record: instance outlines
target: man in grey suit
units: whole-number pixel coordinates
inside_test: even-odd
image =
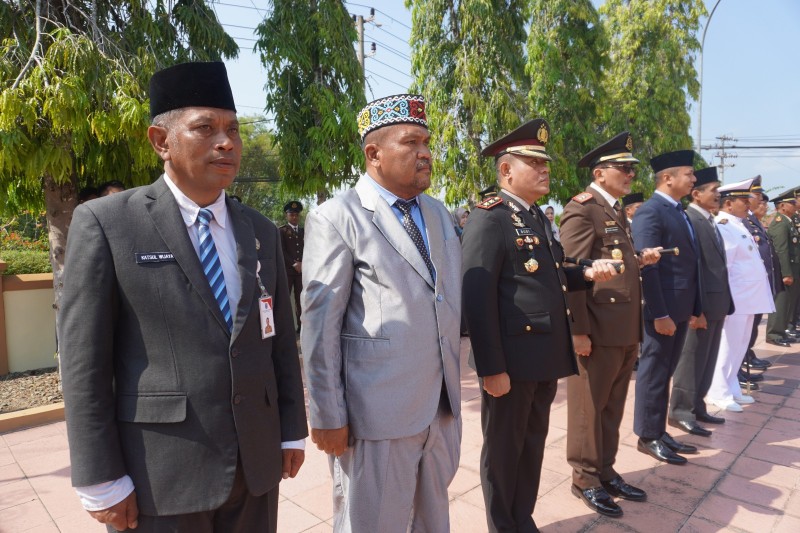
[[[335,532],[393,532],[420,531],[449,531],[448,487],[458,467],[461,430],[459,365],[460,289],[461,246],[448,211],[440,202],[423,193],[430,185],[431,157],[423,98],[416,95],[398,95],[371,102],[361,112],[358,119],[367,170],[355,186],[310,212],[306,220],[302,302],[304,322],[301,339],[309,396],[312,440],[329,455],[334,487]]]
[[[276,226],[255,211],[225,197],[224,191],[238,171],[242,147],[233,99],[223,63],[184,63],[156,73],[150,81],[150,143],[164,162],[164,175],[154,183],[84,204],[76,209],[69,233],[59,333],[67,425],[72,465],[72,480],[85,508],[111,531],[244,532],[277,530],[278,481],[296,475],[304,459],[303,440],[307,434],[302,384],[280,240]]]
[[[701,296],[705,328],[690,329],[674,373],[668,423],[691,434],[708,437],[712,432],[701,426],[697,421],[714,424],[724,423],[724,419],[709,414],[704,399],[711,384],[720,344],[725,317],[735,311],[728,281],[724,243],[714,221],[712,212],[718,212],[720,205],[719,181],[716,167],[709,167],[695,172],[696,181],[691,192],[692,202],[686,212],[696,235],[700,250],[700,275],[703,282]]]

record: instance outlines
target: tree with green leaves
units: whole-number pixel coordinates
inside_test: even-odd
[[[694,62],[695,55],[699,48],[697,37],[700,17],[706,15],[703,0],[607,0],[599,9],[610,40],[610,65],[604,73],[604,86],[609,94],[603,112],[604,120],[611,131],[630,130],[634,138],[637,156],[645,162],[651,157],[667,151],[692,148],[693,144],[689,134],[690,118],[689,112],[690,98],[697,99],[699,87]],[[639,177],[640,187],[647,192],[653,191],[652,180],[644,180]],[[641,165],[641,171],[648,172],[646,165]]]
[[[495,170],[491,161],[483,160],[479,155],[483,146],[519,125],[528,115],[525,97],[528,87],[524,74],[524,52],[525,32],[523,11],[525,0],[406,0],[406,6],[412,9],[412,30],[411,34],[413,89],[427,98],[426,112],[432,136],[431,148],[434,155],[433,187],[444,188],[446,201],[452,205],[474,196],[474,192],[495,181]]]
[[[598,144],[617,133],[607,130],[600,120],[600,107],[606,98],[602,80],[602,70],[605,65],[608,43],[597,13],[590,0],[529,0],[530,28],[527,44],[527,71],[531,86],[528,96],[532,115],[543,117],[549,121],[552,131],[548,152],[555,156],[551,166],[550,198],[564,204],[573,196],[584,189],[590,180],[589,175],[576,167],[580,158]]]
[[[258,40],[255,46],[267,71],[270,83],[266,88],[266,111],[275,117],[275,138],[279,146],[279,166],[282,188],[287,194],[302,196],[317,195],[318,201],[324,200],[332,189],[355,180],[363,168],[363,155],[360,148],[356,116],[365,103],[363,72],[357,58],[354,46],[357,36],[351,19],[341,0],[271,0],[272,13],[256,29]]]
[[[58,306],[67,231],[80,187],[113,179],[130,186],[149,183],[158,175],[161,164],[145,137],[150,118],[147,102],[147,82],[155,70],[186,60],[215,60],[234,57],[239,51],[232,38],[224,32],[208,2],[196,0],[0,0],[0,141],[0,202],[6,211],[46,207],[56,300]]]
[[[268,125],[270,121],[262,116],[253,115],[240,117],[240,134],[243,144],[240,168],[235,181],[227,190],[228,195],[237,196],[245,204],[257,210],[275,222],[280,222],[283,217],[283,206],[287,200],[280,189],[278,153],[273,134]]]

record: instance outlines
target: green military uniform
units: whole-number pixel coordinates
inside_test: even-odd
[[[794,277],[794,283],[775,295],[775,301],[776,312],[769,315],[767,326],[767,340],[783,340],[790,317],[793,317],[800,289],[800,232],[792,219],[779,213],[769,226],[767,231],[773,242],[780,264],[781,278]]]
[[[787,329],[794,329],[800,321],[799,313],[800,315],[800,288],[797,289],[797,298],[795,301],[795,310],[789,317],[787,324]],[[796,213],[792,218],[792,223],[800,235],[800,213]],[[795,197],[797,200],[799,191],[795,191]],[[798,247],[800,247],[800,243],[798,243]],[[799,253],[798,257],[800,257]]]

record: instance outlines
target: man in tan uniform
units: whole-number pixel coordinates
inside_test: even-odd
[[[639,273],[640,261],[644,264],[654,263],[661,257],[657,249],[646,250],[638,260],[626,217],[617,198],[629,193],[638,160],[632,156],[633,141],[628,132],[623,132],[590,152],[581,159],[578,166],[591,168],[593,183],[566,205],[561,218],[561,236],[566,255],[586,259],[614,259],[624,261],[624,271],[607,283],[595,286],[587,291],[569,293],[569,304],[573,314],[572,339],[578,358],[579,375],[568,377],[568,415],[567,460],[573,468],[573,493],[597,513],[612,517],[622,516],[622,510],[611,497],[617,497],[634,501],[644,501],[647,493],[626,483],[613,467],[619,443],[619,431],[632,370],[642,338],[642,299]]]

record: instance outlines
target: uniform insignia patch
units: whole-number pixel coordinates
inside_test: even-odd
[[[592,194],[587,192],[583,192],[573,197],[572,200],[582,204],[589,200],[589,199],[594,198]]]
[[[615,226],[617,224],[616,221],[606,221],[604,222],[606,226]]]
[[[524,223],[521,218],[517,215],[512,213],[511,217],[512,221],[512,224],[517,227],[523,227]]]
[[[515,213],[519,213],[521,210],[521,208],[513,202],[512,201],[508,201],[507,204],[512,210]]]
[[[476,207],[487,210],[497,206],[498,205],[502,204],[503,200],[498,196],[491,196],[493,197],[488,197],[482,201],[476,204]]]
[[[722,219],[718,221],[717,224],[726,224],[728,223],[728,219]]]
[[[778,215],[775,217],[775,221],[777,222],[782,220],[781,219],[780,215]]]

